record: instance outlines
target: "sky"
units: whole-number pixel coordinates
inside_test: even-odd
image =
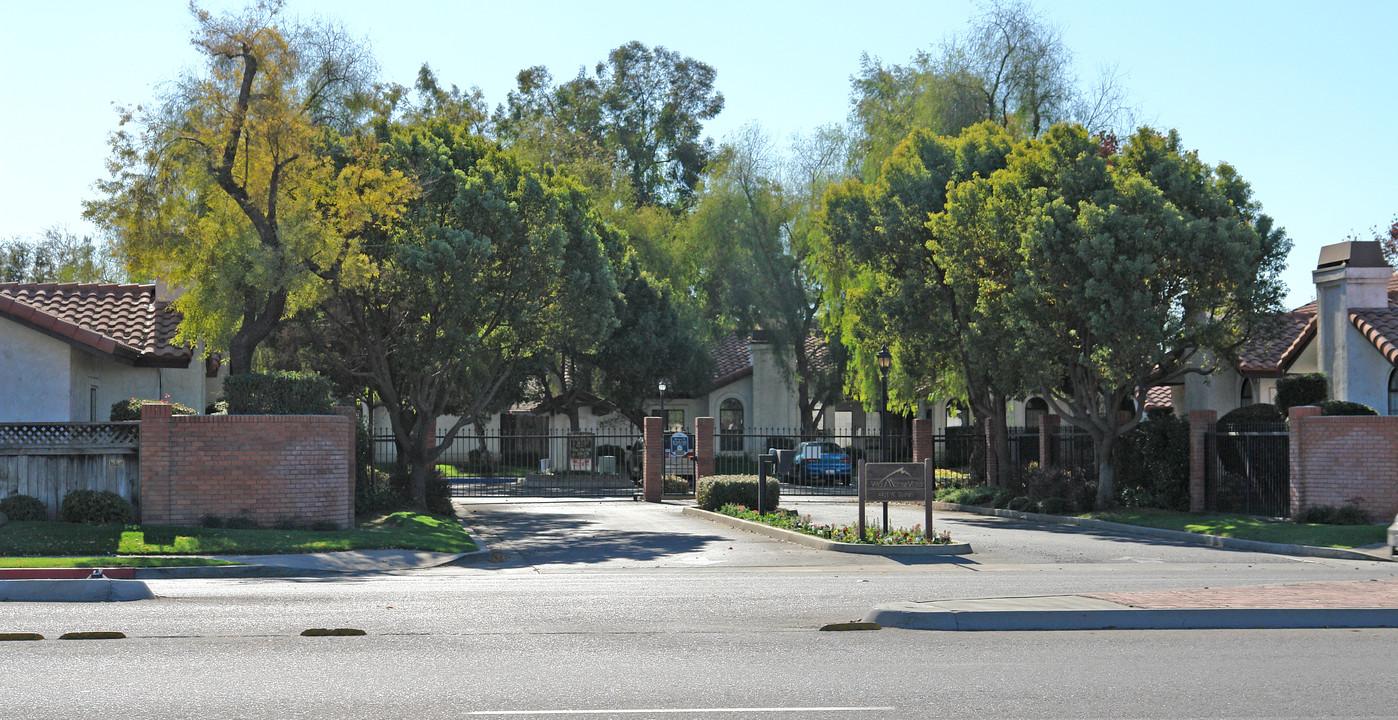
[[[1398,45],[1391,38],[1398,21],[1398,2],[1178,1],[1141,2],[1067,0],[1033,5],[1061,31],[1084,83],[1106,66],[1116,66],[1143,123],[1174,130],[1208,163],[1230,162],[1252,186],[1256,198],[1294,242],[1285,276],[1291,307],[1314,297],[1310,275],[1323,244],[1366,238],[1398,216]],[[715,66],[726,109],[704,128],[718,142],[753,121],[777,139],[848,119],[850,76],[858,71],[862,53],[898,64],[964,30],[979,6],[968,0],[820,2],[710,0],[706,3],[514,0],[437,2],[420,1],[287,0],[288,15],[339,19],[350,32],[368,40],[385,79],[410,86],[421,63],[429,63],[443,83],[480,87],[491,107],[504,101],[520,69],[543,64],[560,80],[604,60],[609,50],[632,40],[668,48]],[[193,25],[186,3],[176,0],[0,0],[0,214],[0,238],[32,238],[54,225],[85,235],[94,231],[81,217],[81,201],[95,197],[93,183],[106,176],[107,136],[116,126],[115,106],[152,102],[161,86],[201,60],[188,41]],[[242,8],[246,3],[220,0],[200,3],[213,10]]]

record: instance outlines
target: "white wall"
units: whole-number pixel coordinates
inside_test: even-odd
[[[0,318],[0,422],[66,422],[71,421],[69,379],[71,374],[69,345],[7,319]]]
[[[159,400],[168,395],[170,401],[187,406],[202,414],[207,404],[203,362],[193,358],[186,368],[159,368],[130,366],[90,354],[75,347],[70,347],[72,374],[70,404],[72,420],[82,422],[91,419],[90,389],[94,384],[98,387],[95,419],[99,422],[108,421],[113,403],[133,398]]]

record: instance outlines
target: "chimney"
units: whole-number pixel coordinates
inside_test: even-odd
[[[1351,388],[1351,375],[1355,376],[1355,382],[1362,383],[1360,370],[1366,356],[1362,350],[1368,343],[1350,321],[1351,310],[1389,307],[1388,284],[1395,270],[1384,260],[1379,241],[1352,241],[1328,245],[1322,248],[1317,268],[1313,272],[1317,301],[1317,337],[1320,367],[1328,375],[1333,399],[1373,403],[1370,398],[1359,399],[1366,389],[1356,386]]]

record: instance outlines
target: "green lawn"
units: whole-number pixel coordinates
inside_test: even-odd
[[[62,556],[100,560],[103,565],[116,565],[114,556],[261,554],[290,554],[365,549],[404,549],[455,553],[470,552],[478,549],[462,526],[453,518],[403,511],[386,515],[360,524],[355,530],[333,531],[255,529],[219,529],[195,527],[143,527],[136,525],[84,525],[56,522],[12,522],[0,527],[0,567],[11,560],[46,556]]]
[[[0,558],[0,568],[74,568],[157,567],[226,566],[240,564],[227,561],[204,557],[152,556],[116,556],[114,557],[8,557]]]
[[[1300,524],[1263,519],[1246,515],[1228,514],[1224,515],[1194,514],[1153,509],[1136,508],[1091,513],[1084,516],[1111,522],[1269,542],[1341,548],[1354,548],[1386,542],[1386,525],[1340,525]]]

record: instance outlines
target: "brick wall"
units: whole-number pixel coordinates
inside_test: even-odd
[[[207,515],[225,518],[245,517],[265,527],[284,522],[304,523],[330,522],[341,528],[354,525],[354,422],[348,415],[312,416],[172,416],[167,404],[146,404],[142,411],[140,512],[143,525],[197,525]]]
[[[1300,510],[1317,505],[1355,505],[1365,512],[1370,522],[1391,522],[1398,510],[1398,416],[1320,416],[1318,407],[1295,407],[1289,412],[1291,465],[1291,508],[1293,516]]]

